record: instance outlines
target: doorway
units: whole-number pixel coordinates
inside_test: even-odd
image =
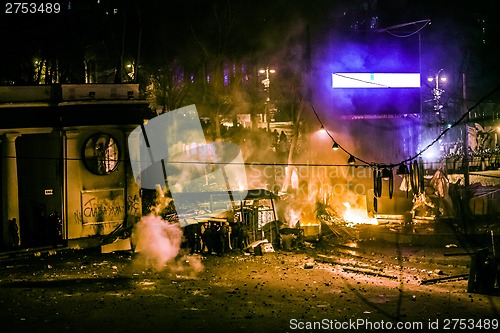
[[[62,137],[58,131],[46,134],[25,134],[19,137],[16,141],[19,193],[19,215],[20,221],[21,247],[56,246],[63,242],[62,207],[62,190],[63,172]]]

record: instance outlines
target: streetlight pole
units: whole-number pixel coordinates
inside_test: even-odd
[[[270,116],[269,112],[270,110],[269,106],[270,100],[270,73],[272,74],[276,72],[274,69],[269,69],[267,66],[266,69],[261,69],[260,68],[259,73],[266,74],[266,78],[260,82],[264,83],[263,84],[267,93],[266,95],[266,99],[265,106],[266,104],[265,116],[265,120],[267,124],[267,130],[270,131]]]
[[[462,167],[464,175],[464,184],[466,188],[470,185],[469,172],[469,167],[468,152],[469,148],[468,141],[468,125],[469,117],[468,113],[464,120],[463,129],[463,148],[464,154],[462,163]],[[466,77],[465,73],[462,73],[462,88],[463,97],[462,106],[464,114],[468,112],[466,101]]]
[[[444,107],[441,103],[441,99],[445,91],[440,84],[444,84],[447,80],[446,76],[441,75],[444,69],[441,69],[433,76],[428,77],[427,80],[430,83],[435,83],[431,90],[435,104],[433,105],[434,115],[429,115],[428,119],[432,124],[437,119],[437,125],[435,129],[438,135],[440,133],[444,130],[444,119],[441,113]],[[431,133],[435,133],[432,130]]]

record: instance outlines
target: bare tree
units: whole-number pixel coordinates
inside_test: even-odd
[[[183,68],[175,61],[169,63],[165,63],[156,73],[151,75],[150,78],[149,84],[146,89],[146,93],[150,108],[157,111],[157,113],[164,113],[178,108],[182,106],[189,90],[190,86],[189,79],[186,79]]]
[[[225,66],[229,61],[229,51],[227,46],[237,18],[237,14],[232,7],[230,1],[222,3],[211,3],[211,10],[212,17],[215,28],[212,34],[207,35],[205,31],[197,31],[195,27],[191,26],[192,35],[199,51],[201,51],[200,68],[200,72],[201,80],[197,81],[197,86],[201,99],[201,107],[207,109],[210,116],[213,127],[215,139],[219,141],[222,137],[221,132],[221,121],[224,116],[228,115],[233,108],[236,102],[234,96],[241,90],[237,80],[230,82]]]

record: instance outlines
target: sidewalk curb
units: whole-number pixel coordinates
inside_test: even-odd
[[[11,262],[30,258],[35,257],[46,257],[58,254],[64,252],[72,250],[77,250],[74,248],[70,248],[65,246],[59,247],[53,247],[51,246],[49,247],[29,248],[16,250],[4,251],[0,252],[0,265]]]

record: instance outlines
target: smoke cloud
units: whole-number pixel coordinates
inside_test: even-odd
[[[159,271],[163,270],[169,262],[175,259],[179,253],[183,236],[183,232],[178,223],[169,223],[165,221],[159,216],[151,214],[143,217],[135,226],[132,235],[135,246],[135,252],[139,254],[136,258],[136,264],[145,268],[150,268]]]
[[[140,221],[135,225],[132,235],[132,241],[134,245],[134,250],[137,255],[134,260],[133,265],[139,269],[150,269],[159,272],[165,271],[183,275],[192,278],[198,273],[202,271],[204,267],[199,257],[183,254],[181,246],[183,239],[183,230],[178,223],[171,223],[154,214],[142,217]]]

